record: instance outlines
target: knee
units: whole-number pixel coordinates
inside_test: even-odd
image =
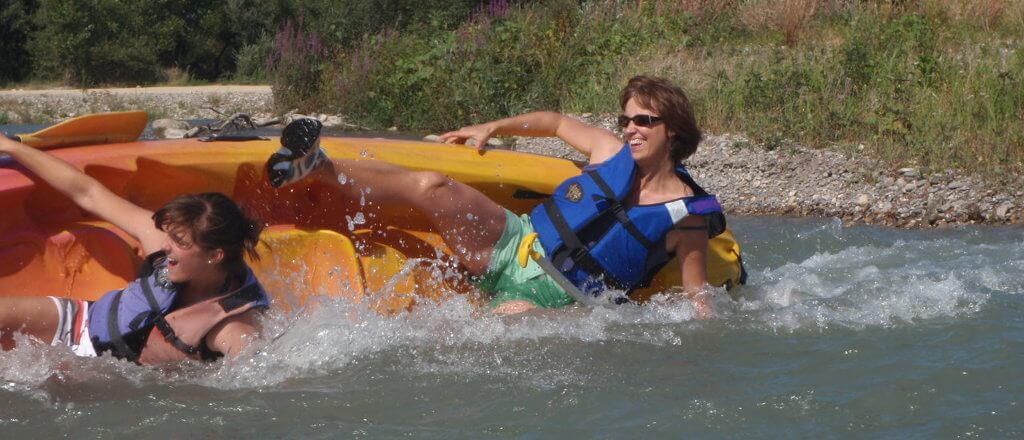
[[[417,171],[412,176],[412,185],[410,186],[419,200],[431,200],[442,196],[450,189],[450,179],[444,174],[434,171]]]

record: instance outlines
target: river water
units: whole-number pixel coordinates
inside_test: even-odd
[[[845,227],[829,219],[734,218],[731,223],[744,249],[751,283],[735,291],[737,302],[721,295],[714,318],[701,322],[687,303],[670,302],[605,309],[576,308],[504,318],[481,314],[463,299],[423,305],[407,314],[384,318],[345,300],[331,300],[292,314],[275,314],[267,319],[268,332],[280,337],[255,344],[261,349],[228,364],[190,365],[175,371],[152,370],[108,359],[80,359],[63,350],[25,345],[0,355],[0,435],[5,438],[109,437],[320,438],[629,438],[1019,438],[1024,435],[1024,227],[973,227],[946,230],[904,231],[864,226]]]

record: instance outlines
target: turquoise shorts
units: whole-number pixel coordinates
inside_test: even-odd
[[[518,216],[506,209],[506,224],[501,237],[495,246],[487,272],[473,283],[484,292],[495,293],[488,306],[492,308],[505,302],[515,300],[524,300],[543,308],[557,308],[566,306],[574,302],[573,298],[567,294],[543,270],[531,257],[525,268],[520,266],[517,260],[518,248],[523,238],[534,231],[529,216],[525,214]],[[538,240],[533,245],[534,250],[544,256],[544,251]]]

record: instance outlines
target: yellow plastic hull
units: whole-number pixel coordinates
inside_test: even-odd
[[[152,210],[183,193],[218,190],[232,197],[269,225],[259,247],[262,258],[251,263],[265,285],[283,307],[296,306],[315,296],[342,296],[368,302],[384,313],[410,308],[417,299],[435,299],[474,291],[464,279],[437,274],[457,272],[450,257],[437,261],[435,248],[447,255],[447,249],[422,216],[404,207],[368,207],[343,196],[336,188],[317,183],[302,183],[278,190],[267,185],[262,164],[280,146],[277,138],[265,140],[204,142],[193,140],[135,142],[54,150],[54,154],[75,165],[130,201]],[[137,243],[115,228],[83,212],[68,199],[18,170],[0,168],[0,295],[55,295],[94,299],[133,280],[140,258]],[[489,151],[484,154],[468,147],[383,139],[323,138],[321,144],[332,158],[375,159],[414,169],[435,170],[474,187],[514,212],[528,212],[539,200],[522,194],[550,194],[563,179],[579,173],[578,165],[566,160],[504,151]],[[709,257],[709,279],[715,285],[739,279],[738,246],[730,235],[713,240]],[[670,263],[647,294],[679,283],[677,264]],[[349,226],[359,212],[373,224]]]

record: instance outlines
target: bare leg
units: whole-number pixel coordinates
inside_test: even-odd
[[[511,315],[525,312],[536,308],[538,307],[529,301],[521,300],[510,300],[499,305],[492,310],[493,314],[504,315]]]
[[[0,345],[5,351],[14,348],[13,336],[15,332],[29,335],[49,344],[52,340],[58,324],[59,316],[52,299],[45,297],[5,297],[0,299]]]
[[[481,276],[488,267],[495,245],[500,238],[505,226],[505,213],[502,207],[474,188],[451,179],[440,173],[432,171],[413,171],[391,164],[367,160],[351,160],[339,159],[333,161],[333,169],[322,167],[314,174],[315,178],[342,184],[342,188],[353,198],[364,197],[368,203],[384,205],[399,204],[410,206],[426,215],[448,245],[472,274]]]

